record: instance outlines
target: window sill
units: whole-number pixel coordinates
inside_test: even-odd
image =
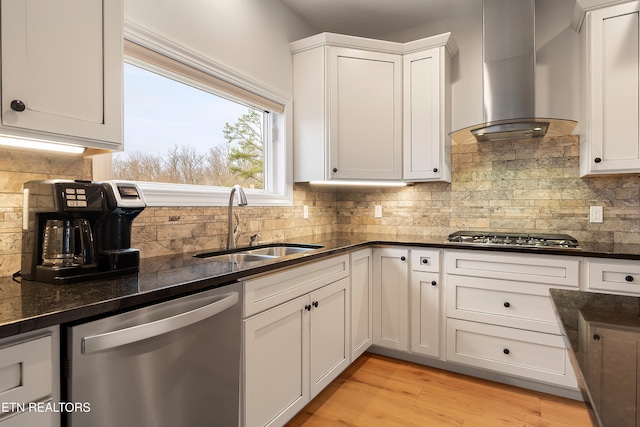
[[[230,190],[229,188],[201,186],[195,185],[175,184],[144,182],[137,182],[146,200],[147,206],[164,207],[193,206],[228,206]],[[268,193],[258,190],[244,189],[250,206],[293,206],[293,194],[292,187],[288,187],[283,194]]]

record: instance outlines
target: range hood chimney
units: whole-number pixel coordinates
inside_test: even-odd
[[[535,105],[535,75],[536,59],[535,36],[535,0],[483,0],[483,123],[451,133],[452,140],[461,143],[476,140],[480,142],[515,139],[542,137],[546,134],[555,135],[566,135],[571,133],[577,124],[577,121],[546,118],[536,118]]]

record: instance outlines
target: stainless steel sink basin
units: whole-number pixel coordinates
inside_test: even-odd
[[[296,246],[274,246],[250,250],[247,253],[259,255],[264,255],[276,257],[281,257],[293,254],[305,252],[315,249],[315,248],[302,247]]]
[[[303,244],[268,244],[255,247],[239,248],[235,250],[230,250],[195,254],[194,257],[201,258],[206,258],[207,260],[221,262],[233,262],[240,263],[257,262],[284,257],[290,255],[302,253],[323,247],[319,245]]]
[[[211,261],[224,262],[228,262],[243,263],[252,262],[263,261],[275,258],[274,256],[262,255],[247,253],[229,253],[231,254],[214,255],[206,257]]]

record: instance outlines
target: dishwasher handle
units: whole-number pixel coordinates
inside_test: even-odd
[[[234,292],[215,302],[189,311],[155,321],[98,335],[84,337],[82,340],[82,353],[85,354],[97,352],[121,346],[154,337],[189,326],[200,321],[216,315],[238,303],[239,298],[238,292]]]

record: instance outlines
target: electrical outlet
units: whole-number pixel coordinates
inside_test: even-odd
[[[304,205],[303,208],[303,219],[308,219],[309,217],[309,209],[307,205]]]
[[[603,221],[603,207],[601,206],[590,206],[590,222],[593,223],[602,223]]]
[[[375,217],[377,218],[381,218],[382,216],[382,206],[380,205],[375,205],[374,214]]]

